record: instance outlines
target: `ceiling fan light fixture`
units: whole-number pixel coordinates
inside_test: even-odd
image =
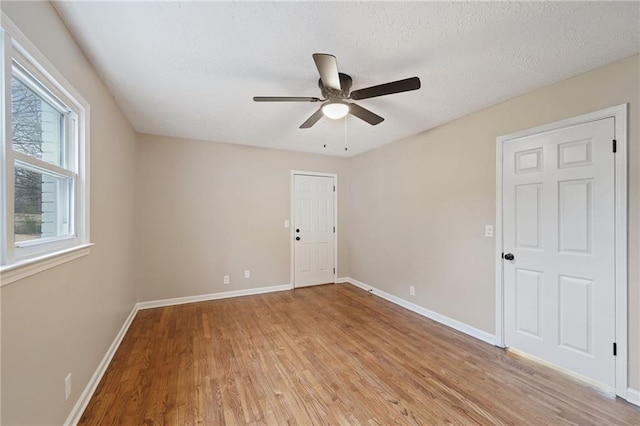
[[[334,101],[326,103],[322,106],[322,111],[325,116],[331,119],[339,119],[345,117],[349,113],[350,107],[347,103],[340,101]]]

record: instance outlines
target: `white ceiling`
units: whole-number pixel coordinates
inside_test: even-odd
[[[488,2],[209,2],[64,2],[54,5],[106,83],[135,129],[139,132],[248,145],[351,156],[410,135],[417,134],[461,116],[639,52],[640,48],[640,3],[587,2]],[[346,122],[323,119],[309,130],[297,129],[318,107],[315,103],[253,103],[252,96],[321,96],[317,86],[318,74],[311,56],[314,52],[335,54],[340,71],[353,76],[353,90],[418,75],[422,82],[421,90],[359,101],[360,105],[386,118],[379,126],[371,126],[352,116]],[[345,135],[349,151],[344,151]]]

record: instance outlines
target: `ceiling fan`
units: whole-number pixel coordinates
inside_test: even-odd
[[[346,100],[360,100],[408,91],[420,89],[420,81],[418,77],[413,77],[357,90],[351,92],[352,79],[349,75],[338,72],[336,57],[330,54],[314,53],[313,58],[320,75],[318,83],[323,99],[316,97],[269,97],[257,96],[252,99],[257,102],[322,102],[322,106],[299,127],[303,129],[310,128],[324,116],[333,119],[343,118],[349,113],[372,125],[376,125],[382,122],[384,118],[352,102],[346,102]]]

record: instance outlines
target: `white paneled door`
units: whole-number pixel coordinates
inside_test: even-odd
[[[302,287],[335,282],[334,245],[335,231],[334,190],[335,192],[334,178],[329,176],[314,176],[295,174],[294,179],[294,287]]]
[[[613,151],[614,119],[609,118],[521,138],[503,144],[503,189],[504,317],[506,345],[523,351],[610,387],[615,387],[615,360],[613,349],[615,338],[615,155]]]

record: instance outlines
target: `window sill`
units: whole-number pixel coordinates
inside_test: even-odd
[[[69,249],[63,250],[38,257],[18,262],[13,264],[0,267],[0,286],[4,286],[25,278],[87,255],[90,253],[90,247],[94,245],[93,243],[87,243]]]

